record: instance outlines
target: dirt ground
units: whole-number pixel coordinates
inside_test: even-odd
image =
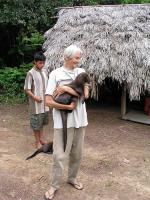
[[[95,106],[91,107],[87,107],[89,122],[85,139],[85,152],[78,178],[81,180],[84,185],[84,190],[78,191],[66,183],[67,173],[67,169],[65,172],[61,187],[54,199],[59,200],[65,199],[66,200],[124,200],[150,200],[150,126],[130,122],[121,120],[119,109],[111,107],[104,108]],[[49,187],[51,179],[52,155],[40,154],[28,161],[24,161],[26,157],[31,154],[34,150],[33,144],[34,140],[32,133],[29,127],[28,112],[27,105],[6,106],[0,104],[0,200],[42,200],[45,192]],[[52,122],[52,117],[50,113],[50,124],[46,127],[45,131],[47,135],[47,139],[51,140],[53,135]]]

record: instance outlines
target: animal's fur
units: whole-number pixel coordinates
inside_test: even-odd
[[[81,98],[81,100],[83,104],[85,99],[84,92],[84,84],[86,83],[90,83],[90,81],[89,77],[87,73],[83,72],[84,73],[80,73],[76,78],[76,79],[69,84],[65,85],[70,87],[78,93],[80,100]],[[78,98],[78,97],[72,95],[66,92],[53,99],[59,103],[68,105],[72,103],[73,102],[77,102]],[[69,110],[60,110],[61,115],[62,119],[63,127],[63,136],[64,148],[64,152],[66,148],[67,138],[67,117],[69,112],[73,112]]]
[[[53,142],[49,142],[49,143],[42,145],[42,147],[40,148],[31,155],[30,156],[25,159],[28,160],[34,157],[38,154],[44,152],[42,153],[52,154],[53,152]]]

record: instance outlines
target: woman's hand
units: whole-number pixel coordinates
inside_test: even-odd
[[[68,86],[64,85],[65,86],[58,86],[55,91],[54,90],[53,97],[54,99],[60,95],[66,92],[70,94],[71,95],[78,97],[79,97],[79,95],[75,90]]]
[[[55,90],[53,94],[54,99],[55,98],[64,93],[65,91],[66,93],[66,86],[58,86]]]
[[[77,104],[74,102],[73,102],[69,105],[68,106],[68,110],[74,110],[76,108]]]
[[[87,84],[84,85],[84,95],[85,99],[88,99],[89,97],[90,84],[85,83]]]

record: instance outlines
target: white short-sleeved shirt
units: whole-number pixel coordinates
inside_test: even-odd
[[[85,70],[81,68],[76,68],[72,70],[68,70],[64,67],[60,67],[50,73],[50,74],[46,91],[45,95],[53,95],[53,93],[57,86],[61,86],[69,83],[76,78],[77,75],[83,72],[85,72]],[[77,103],[77,107],[70,113],[68,113],[67,124],[67,128],[75,127],[76,128],[87,126],[88,123],[87,118],[86,106],[84,102],[83,105],[80,100],[80,98]],[[54,128],[58,129],[62,128],[62,121],[61,117],[60,112],[59,110],[54,108],[53,110],[53,114]]]

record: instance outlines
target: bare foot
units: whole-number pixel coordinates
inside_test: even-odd
[[[47,141],[41,140],[40,138],[40,144],[42,145],[47,144]]]
[[[42,147],[41,143],[39,142],[35,142],[35,148],[38,149]]]

